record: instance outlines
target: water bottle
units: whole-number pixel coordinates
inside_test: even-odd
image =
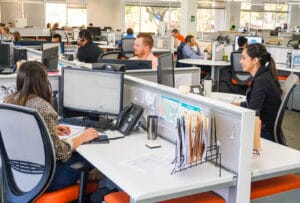
[[[291,50],[288,50],[287,53],[286,64],[287,68],[291,68],[292,57],[291,54],[292,56]]]

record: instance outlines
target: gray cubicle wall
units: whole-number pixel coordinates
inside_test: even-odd
[[[200,71],[201,69],[197,67],[189,67],[185,68],[175,68],[175,87],[177,88],[181,86],[182,85],[189,85],[187,86],[194,85],[199,85],[200,83]],[[144,69],[146,70],[130,70],[126,71],[126,75],[128,75],[132,76],[156,83],[157,81],[157,71],[155,70],[150,70]]]
[[[125,94],[124,103],[125,105],[131,102],[139,104],[145,108],[144,114],[144,118],[150,114],[156,114],[156,99],[162,95],[165,96],[207,109],[210,109],[215,116],[216,120],[216,133],[222,156],[222,166],[228,170],[237,174],[237,183],[236,187],[223,189],[222,196],[229,202],[236,202],[245,203],[250,201],[246,198],[250,196],[250,188],[251,166],[255,113],[254,111],[234,106],[226,103],[201,96],[190,94],[182,94],[176,89],[164,86],[151,82],[126,75],[125,78]],[[168,130],[159,125],[159,131],[160,135],[167,136],[168,139],[175,139],[176,134],[168,135]]]

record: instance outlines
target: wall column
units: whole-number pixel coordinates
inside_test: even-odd
[[[182,0],[181,5],[181,11],[182,15],[181,20],[181,27],[180,32],[185,36],[188,34],[192,34],[196,36],[196,32],[197,28],[196,29],[197,21],[197,0]]]

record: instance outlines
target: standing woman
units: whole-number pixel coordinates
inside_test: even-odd
[[[47,189],[47,191],[53,191],[76,183],[80,176],[80,172],[74,170],[69,166],[78,161],[88,164],[78,153],[73,151],[82,144],[98,137],[98,133],[94,128],[89,128],[80,135],[70,140],[62,140],[58,137],[61,135],[70,135],[70,128],[63,125],[57,125],[57,118],[59,117],[51,105],[51,90],[45,66],[39,62],[33,61],[28,61],[21,64],[17,76],[16,85],[17,91],[6,98],[4,102],[17,105],[24,106],[34,109],[39,113],[44,120],[47,126],[53,142],[56,156],[56,170],[51,183]]]
[[[243,50],[242,54],[241,63],[244,71],[249,72],[253,78],[251,84],[247,90],[246,95],[246,101],[239,104],[241,106],[246,107],[252,109],[256,111],[256,115],[260,117],[262,123],[261,130],[261,137],[273,141],[275,141],[273,132],[276,116],[281,103],[281,95],[282,91],[280,85],[274,60],[271,56],[266,50],[265,46],[261,44],[252,44]]]

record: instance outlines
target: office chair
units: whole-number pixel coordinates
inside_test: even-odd
[[[183,64],[178,61],[182,59],[183,59],[187,58],[186,57],[183,51],[183,47],[185,46],[185,43],[181,42],[177,48],[177,56],[176,67],[190,67],[193,65],[187,64]]]
[[[283,87],[282,88],[282,101],[278,110],[276,118],[274,125],[274,138],[276,142],[284,145],[288,145],[286,143],[286,139],[284,135],[281,127],[283,119],[285,112],[285,110],[291,94],[292,92],[299,80],[299,78],[298,76],[294,74],[290,74],[284,83]]]
[[[121,39],[122,43],[121,50],[123,53],[125,57],[129,58],[133,56],[134,56],[134,51],[133,47],[134,47],[135,38],[123,38]]]
[[[247,87],[250,85],[252,77],[251,77],[250,73],[245,72],[243,71],[241,63],[240,64],[241,56],[242,52],[239,50],[237,51],[233,51],[231,54],[231,65],[228,70],[229,76],[225,80],[221,80],[219,84],[224,83],[230,90],[232,92],[240,94],[245,94],[246,92]]]
[[[73,193],[80,187],[76,186],[72,186],[52,192],[44,193],[51,181],[55,171],[56,164],[55,153],[51,137],[43,120],[37,111],[26,107],[7,104],[0,104],[0,149],[2,172],[4,196],[4,200],[11,203],[28,202],[44,203],[51,202],[61,203],[76,200],[78,197],[78,193]],[[85,187],[83,187],[86,182],[86,171],[82,172],[80,195],[79,202],[83,201],[82,194],[85,194]],[[94,191],[98,188],[98,184],[94,183],[87,188],[89,192]]]
[[[252,80],[250,73],[246,72],[243,71],[241,63],[240,64],[241,56],[242,52],[240,51],[235,51],[231,53],[231,63],[232,68],[231,83],[237,85],[242,86],[244,85],[249,86],[250,84],[251,78]]]
[[[110,51],[108,52],[102,53],[99,58],[100,59],[119,59],[123,56],[121,51]]]

